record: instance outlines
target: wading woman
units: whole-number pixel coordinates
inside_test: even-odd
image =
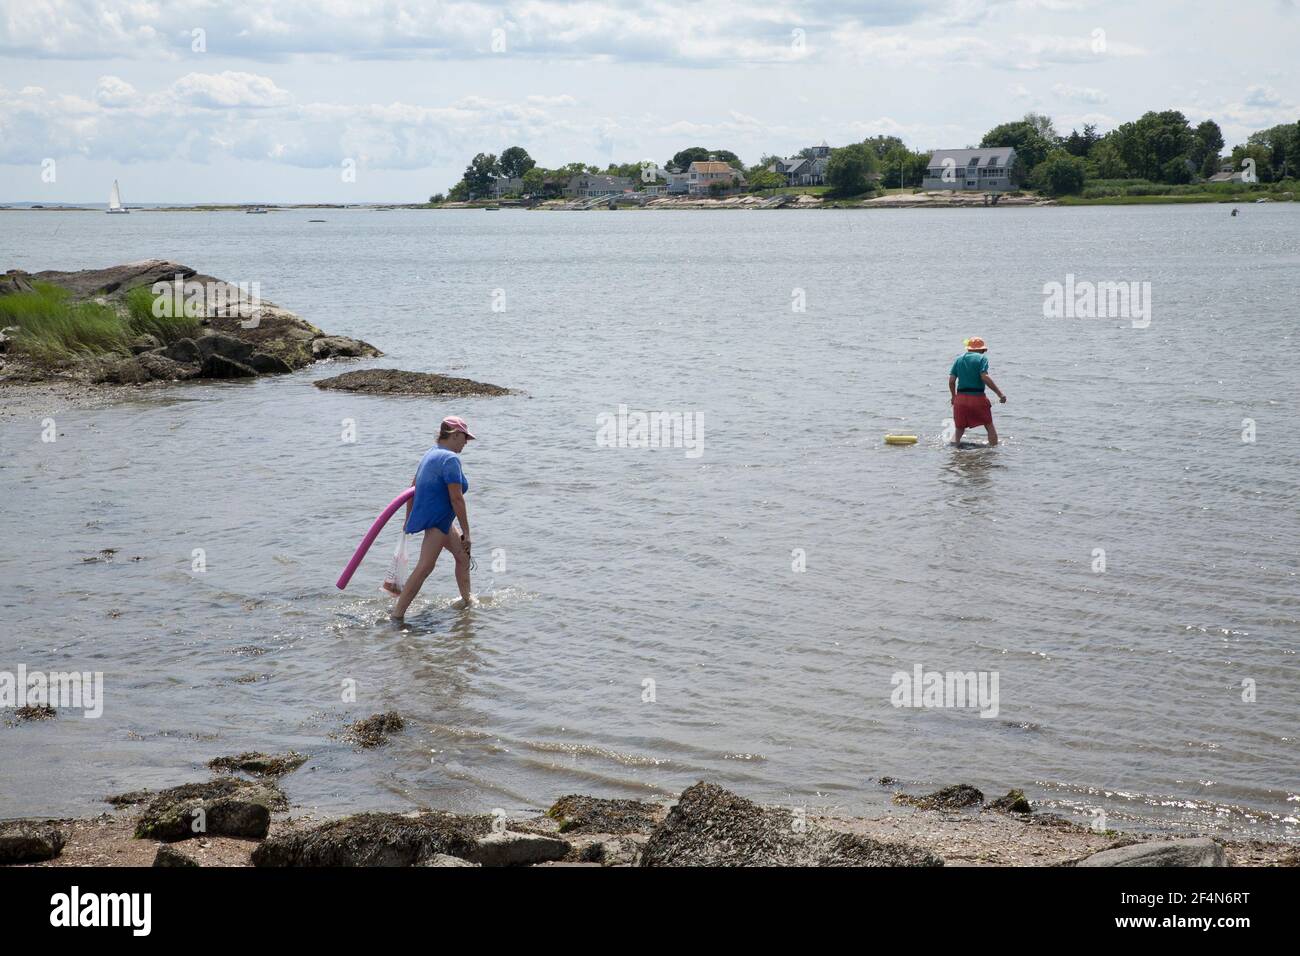
[[[448,417],[442,421],[437,442],[421,459],[413,483],[415,490],[413,497],[407,504],[405,530],[407,534],[424,533],[419,559],[406,581],[390,617],[397,622],[403,620],[407,609],[434,568],[438,557],[445,547],[455,560],[455,575],[464,607],[475,603],[470,588],[470,561],[471,539],[464,494],[468,487],[459,456],[467,442],[474,439],[462,418]],[[453,521],[459,522],[459,533],[453,533]]]

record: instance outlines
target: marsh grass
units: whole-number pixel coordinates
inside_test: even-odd
[[[148,287],[140,286],[129,291],[125,297],[127,312],[127,326],[132,335],[151,334],[165,345],[187,337],[193,338],[200,332],[198,319],[185,315],[183,296],[164,293],[156,297]],[[158,311],[162,315],[155,315],[155,300],[159,303]]]
[[[19,331],[14,337],[17,348],[34,359],[51,362],[65,361],[81,356],[128,351],[129,333],[114,307],[93,302],[73,302],[66,290],[47,283],[33,283],[34,291],[0,296],[0,327],[17,326]]]

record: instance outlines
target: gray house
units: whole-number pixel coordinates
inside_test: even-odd
[[[968,190],[984,192],[1008,191],[1018,187],[1012,178],[1012,168],[1017,154],[1013,147],[991,147],[979,149],[958,149],[936,150],[931,154],[921,186],[922,190]]]
[[[777,173],[785,177],[787,186],[803,186],[824,185],[826,168],[830,157],[831,149],[824,140],[819,146],[811,147],[806,151],[809,155],[800,155],[777,160],[767,167],[769,171]]]
[[[600,174],[590,174],[584,173],[572,176],[564,191],[565,196],[576,199],[589,198],[621,194],[634,188],[635,183],[631,178]]]

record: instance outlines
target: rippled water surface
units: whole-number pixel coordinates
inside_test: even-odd
[[[339,365],[248,383],[184,385],[103,409],[57,412],[58,441],[40,442],[42,410],[0,422],[0,669],[103,671],[104,716],[0,727],[0,816],[99,812],[103,794],[203,778],[208,758],[249,749],[310,753],[312,761],[284,781],[293,801],[328,811],[421,806],[524,809],[570,792],[655,796],[709,778],[759,800],[870,813],[888,804],[883,774],[919,788],[969,781],[992,794],[1017,785],[1046,805],[1122,828],[1207,828],[1295,839],[1298,803],[1300,443],[1297,439],[1296,287],[1300,274],[1300,206],[1164,208],[599,213],[294,211],[254,217],[221,213],[0,213],[0,265],[26,269],[95,267],[157,256],[227,279],[260,282],[263,295],[331,332],[360,336],[388,353],[375,364],[460,375],[520,389],[518,396],[449,402],[322,393],[310,384]],[[459,612],[449,567],[438,567],[402,630],[388,624],[379,585],[393,539],[385,534],[345,593],[333,582],[374,515],[407,483],[444,414],[463,414],[480,437],[464,455],[482,606]],[[967,334],[987,337],[992,374],[1011,399],[996,412],[1003,447],[954,449],[943,444],[948,366]],[[1152,320],[1043,318],[1043,283],[1077,279],[1151,282]],[[598,447],[596,417],[620,406],[700,415],[705,451]],[[997,672],[998,710],[894,708],[891,676],[923,669]],[[359,752],[339,736],[345,722],[389,709],[409,722],[387,747]],[[889,431],[919,434],[916,447],[885,447]],[[344,419],[355,421],[356,443],[341,441]],[[194,548],[206,554],[206,572],[191,572]]]

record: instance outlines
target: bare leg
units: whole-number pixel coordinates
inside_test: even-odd
[[[988,438],[988,443],[990,447],[995,446],[999,443],[998,435],[996,429],[991,421],[986,427]]]
[[[408,607],[420,590],[427,577],[433,570],[438,556],[445,544],[446,535],[437,528],[430,528],[424,532],[420,555],[415,568],[410,573],[390,617],[395,620],[402,620]]]
[[[954,445],[960,445],[963,434],[966,429],[964,428],[958,428],[955,433],[955,436],[953,442]]]
[[[469,554],[465,551],[459,535],[453,529],[453,533],[446,535],[443,545],[452,555],[455,561],[455,574],[458,586],[462,599],[468,607],[473,601],[470,583]]]

